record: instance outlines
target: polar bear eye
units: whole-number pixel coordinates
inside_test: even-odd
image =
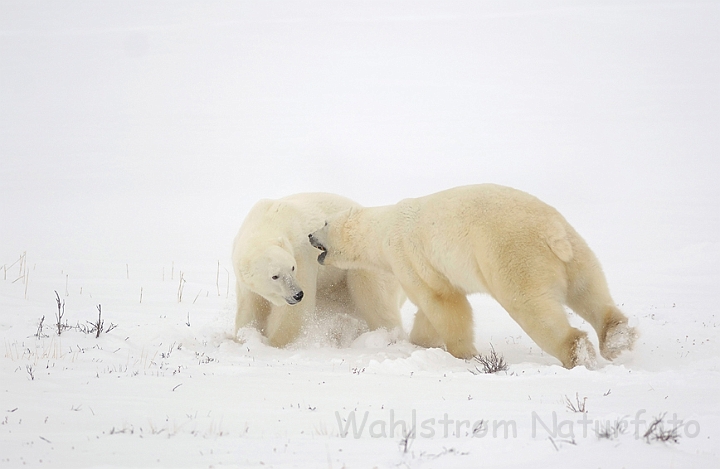
[[[273,279],[271,280],[278,280],[279,276],[275,275],[274,274],[271,278]]]
[[[294,272],[295,270],[295,266],[292,266],[291,271]]]

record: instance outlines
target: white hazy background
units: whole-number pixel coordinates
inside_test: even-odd
[[[638,261],[665,251],[717,242],[719,225],[720,35],[717,3],[567,2],[138,2],[18,2],[2,0],[0,20],[0,250],[9,256],[25,250],[38,257],[128,260],[228,257],[230,241],[250,206],[258,199],[312,190],[342,193],[366,205],[387,204],[463,184],[493,182],[525,189],[558,207],[598,251]]]

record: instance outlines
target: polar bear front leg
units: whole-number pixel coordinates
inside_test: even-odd
[[[353,269],[347,271],[347,287],[353,304],[361,317],[367,322],[368,326],[372,331],[381,327],[389,330],[396,329],[402,331],[402,323],[400,313],[400,308],[405,297],[399,284],[393,275],[380,272]]]
[[[303,324],[304,312],[302,307],[297,307],[296,306],[273,306],[271,311],[268,317],[265,332],[271,346],[280,348],[286,346],[298,337],[301,328]]]
[[[237,307],[236,311],[234,333],[233,337],[236,338],[240,328],[253,324],[261,331],[265,328],[267,317],[270,311],[270,306],[269,302],[260,296],[245,288],[238,283],[236,286],[236,301]]]
[[[317,262],[311,262],[301,257],[298,259],[297,280],[304,293],[302,300],[294,305],[273,306],[268,318],[265,333],[269,340],[270,345],[277,347],[283,347],[294,341],[299,335],[307,319],[315,312],[317,288],[317,277],[318,267]]]
[[[410,342],[416,345],[427,348],[442,347],[443,345],[443,340],[430,322],[425,314],[422,310],[418,310],[415,317],[412,330],[410,334]]]
[[[421,343],[432,338],[431,330],[426,326],[431,325],[445,345],[449,353],[458,358],[467,359],[477,356],[477,350],[474,345],[474,335],[472,309],[464,294],[449,286],[440,292],[434,291],[428,288],[416,288],[412,290],[403,284],[404,288],[410,299],[420,309],[415,321],[421,321],[417,327],[413,326],[412,340],[413,334]]]

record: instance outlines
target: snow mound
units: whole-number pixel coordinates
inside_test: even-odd
[[[444,350],[437,348],[423,349],[412,352],[410,356],[406,358],[385,359],[380,361],[376,360],[370,360],[367,369],[368,372],[407,375],[407,374],[430,371],[439,371],[443,372],[452,371],[468,372],[469,366],[466,361],[454,357]]]
[[[352,342],[351,348],[356,349],[383,349],[398,342],[403,337],[403,332],[398,330],[393,330],[379,329],[377,330],[363,333]]]

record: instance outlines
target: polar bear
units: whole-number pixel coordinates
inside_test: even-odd
[[[298,335],[304,321],[318,309],[341,309],[364,318],[370,328],[402,329],[400,307],[406,298],[396,279],[390,274],[359,269],[342,270],[334,267],[317,265],[316,252],[308,242],[307,233],[321,227],[327,218],[343,210],[361,207],[349,199],[337,195],[322,193],[306,193],[293,195],[277,200],[260,200],[249,212],[234,240],[232,258],[236,278],[237,308],[235,326],[235,338],[239,328],[252,323],[267,336],[271,345],[281,347],[293,341]]]
[[[490,184],[459,187],[416,199],[406,199],[393,206],[349,209],[329,219],[324,227],[309,235],[311,244],[321,251],[317,259],[321,264],[345,268],[364,268],[392,272],[399,281],[408,297],[418,308],[410,338],[414,344],[427,347],[445,344],[449,353],[460,358],[468,358],[477,354],[473,341],[473,317],[466,295],[477,292],[489,292],[542,349],[560,360],[567,369],[581,364],[591,369],[596,365],[595,351],[586,333],[570,326],[564,308],[565,304],[590,323],[598,335],[601,355],[609,360],[632,348],[636,335],[635,329],[628,326],[628,319],[614,304],[598,260],[583,239],[556,210],[533,196],[515,189]]]

